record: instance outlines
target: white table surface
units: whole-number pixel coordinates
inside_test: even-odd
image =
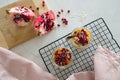
[[[51,8],[56,14],[57,12],[57,11],[61,9],[66,10],[70,9],[71,11],[70,17],[68,18],[69,22],[69,25],[65,27],[66,26],[62,26],[53,30],[50,34],[44,36],[38,37],[37,37],[22,44],[16,47],[11,49],[11,51],[15,52],[15,53],[20,55],[28,59],[33,61],[44,69],[46,69],[42,60],[39,54],[38,50],[42,47],[57,39],[70,32],[75,28],[78,27],[82,26],[100,17],[104,18],[104,19],[109,27],[114,37],[117,41],[120,46],[120,43],[120,10],[120,0],[45,0],[50,10]],[[18,1],[16,0],[0,0],[0,7],[2,7],[15,1]],[[63,17],[69,16],[64,14]]]

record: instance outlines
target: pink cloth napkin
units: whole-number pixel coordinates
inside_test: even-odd
[[[44,70],[39,67],[34,63],[33,62],[26,59],[17,55],[10,51],[2,48],[0,48],[0,63],[2,66],[4,70],[3,69],[1,73],[0,71],[0,80],[58,80],[58,79],[49,73],[44,71]],[[94,67],[95,71],[94,72],[90,71],[81,72],[72,74],[67,80],[120,80],[120,57],[116,55],[117,54],[113,52],[108,50],[109,49],[104,48],[100,46],[99,46],[95,53],[94,60]]]
[[[17,55],[10,51],[2,48],[0,48],[0,63],[2,66],[4,70],[1,72],[0,73],[0,80],[57,80],[57,78],[53,76],[53,75],[49,73],[44,71],[34,63],[33,62],[26,59],[22,57]]]
[[[94,60],[94,66],[95,72],[91,72],[89,71],[76,73],[70,76],[67,80],[120,80],[120,56],[119,56],[115,53],[101,46],[99,46],[96,51],[95,53]]]

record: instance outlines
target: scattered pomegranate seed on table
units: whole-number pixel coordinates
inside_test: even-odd
[[[67,19],[63,18],[61,20],[63,21]]]
[[[67,13],[70,13],[70,10],[68,10]]]
[[[63,24],[68,25],[68,20],[65,18],[63,18],[61,19]]]
[[[61,12],[63,12],[63,9],[61,9]]]
[[[60,10],[59,12],[58,10],[58,14],[61,14]]]
[[[57,24],[58,27],[60,27],[60,24]]]
[[[57,15],[57,17],[60,17],[60,15]]]
[[[64,18],[59,18],[57,19],[61,19],[62,24],[60,25],[64,24],[64,25],[68,25],[68,22],[67,18],[66,18],[62,17]],[[62,9],[58,11],[56,16],[59,17],[62,15],[63,15],[65,14],[61,14],[65,11]],[[68,15],[71,11],[69,10],[67,10]],[[59,22],[57,25],[59,27],[60,26]],[[65,17],[67,17],[66,15]]]

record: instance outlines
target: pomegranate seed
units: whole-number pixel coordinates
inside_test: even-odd
[[[63,9],[61,9],[61,12],[63,12]]]
[[[63,18],[60,20],[64,21],[67,19]]]
[[[37,7],[36,10],[39,10],[39,7]]]
[[[58,13],[59,14],[61,14],[59,10]]]
[[[58,27],[60,27],[60,24],[57,24]]]
[[[44,8],[45,4],[45,1],[42,1],[42,5]]]
[[[57,15],[57,17],[60,17],[60,15]]]
[[[63,48],[62,51],[65,51],[67,49]]]
[[[69,23],[67,22],[69,21],[65,21],[65,24]]]
[[[68,22],[66,22],[65,25],[68,25]]]
[[[32,8],[32,6],[28,7],[31,8]]]
[[[61,19],[63,24],[68,25],[68,23],[67,19],[63,18]]]
[[[25,7],[23,6],[21,6],[21,9]]]
[[[32,12],[35,12],[33,9]]]
[[[70,13],[70,10],[68,10],[67,13]]]

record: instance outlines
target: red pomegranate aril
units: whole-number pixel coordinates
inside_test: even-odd
[[[65,21],[65,25],[68,25],[68,21]]]
[[[59,58],[61,56],[58,54],[57,53],[56,58]]]
[[[63,24],[68,25],[68,23],[67,19],[63,18],[62,17],[62,22]]]
[[[32,12],[35,12],[33,9]]]
[[[64,49],[63,48],[62,53],[66,53],[66,49]]]
[[[46,6],[45,5],[45,1],[42,1],[42,7]]]
[[[63,21],[67,19],[63,18],[61,20]]]
[[[59,12],[58,10],[58,14],[61,14],[60,10]]]
[[[61,12],[63,12],[63,9],[61,9]]]
[[[70,13],[70,10],[68,10],[67,13]]]
[[[60,27],[60,24],[57,24],[58,27]]]
[[[28,7],[31,8],[32,8],[32,6]]]
[[[56,64],[60,65],[60,62],[58,61],[56,61]]]
[[[64,47],[63,50],[66,50]]]
[[[23,6],[21,6],[21,9],[25,7]]]
[[[39,7],[37,7],[36,10],[39,10]]]
[[[60,17],[60,15],[57,15],[57,17]]]
[[[88,42],[87,36],[88,36],[84,30],[80,30],[82,31],[78,34],[79,41],[84,47],[84,45],[89,43]]]

